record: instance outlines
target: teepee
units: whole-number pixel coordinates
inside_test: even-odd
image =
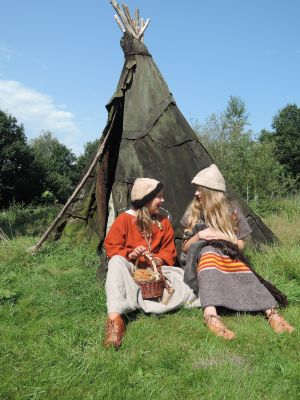
[[[125,4],[122,10],[115,0],[110,0],[117,13],[115,18],[123,33],[121,44],[125,58],[123,69],[115,92],[107,105],[108,119],[101,138],[97,155],[83,179],[56,219],[33,249],[37,250],[52,232],[58,239],[61,235],[88,239],[94,247],[101,248],[107,229],[116,216],[130,206],[130,191],[136,177],[151,177],[163,182],[165,187],[164,191],[165,205],[172,218],[176,242],[179,243],[182,233],[180,221],[186,207],[193,196],[193,189],[190,183],[193,176],[200,170],[210,165],[213,161],[180,111],[167,85],[143,41],[143,35],[149,22],[139,18],[139,12],[135,11],[135,17],[131,18],[129,10]],[[270,243],[276,241],[274,234],[237,194],[229,188],[229,193],[239,204],[253,231],[252,238],[255,243]]]

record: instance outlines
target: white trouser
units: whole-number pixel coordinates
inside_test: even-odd
[[[183,306],[190,307],[200,307],[200,302],[198,297],[193,293],[192,289],[183,282],[184,271],[180,268],[175,267],[163,266],[162,271],[164,275],[174,288],[175,292],[167,305],[155,301],[143,299],[141,293],[139,286],[135,283],[132,277],[134,270],[134,265],[123,257],[116,255],[111,258],[108,264],[108,269],[105,287],[106,292],[108,313],[117,313],[122,314],[131,312],[135,310],[140,309],[147,313],[155,313],[160,314],[177,309]]]

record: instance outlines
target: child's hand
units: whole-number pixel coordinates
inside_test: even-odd
[[[146,251],[147,250],[146,247],[142,246],[137,246],[128,256],[129,259],[131,260],[135,260],[144,254]]]
[[[158,257],[154,257],[153,259],[156,264],[157,267],[161,267],[163,264],[164,263],[162,259]]]
[[[145,251],[143,254],[144,258],[150,261],[151,262],[153,260],[154,256],[150,251]]]
[[[216,230],[212,228],[207,228],[203,230],[198,232],[198,236],[200,240],[228,240],[228,237],[223,232]]]

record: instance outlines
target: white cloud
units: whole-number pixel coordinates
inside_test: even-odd
[[[64,144],[77,154],[81,152],[82,148],[78,145],[79,135],[80,132],[74,121],[74,114],[70,112],[62,110],[63,106],[56,105],[51,97],[23,85],[19,82],[12,80],[0,80],[0,108],[4,111],[10,113],[17,119],[19,123],[23,123],[25,129],[25,133],[28,138],[33,138],[38,136],[43,131],[50,131]]]

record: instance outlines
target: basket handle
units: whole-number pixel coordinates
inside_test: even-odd
[[[157,267],[157,265],[155,261],[153,260],[155,259],[151,259],[151,264],[153,268],[155,274],[159,274]]]
[[[153,258],[148,258],[148,259],[150,262],[153,269],[154,273],[158,275],[159,274],[156,263]],[[134,269],[135,271],[138,267],[138,265],[140,257],[137,257],[134,264]]]
[[[133,265],[134,265],[134,270],[135,272],[138,268],[139,258],[141,257],[137,257]]]

